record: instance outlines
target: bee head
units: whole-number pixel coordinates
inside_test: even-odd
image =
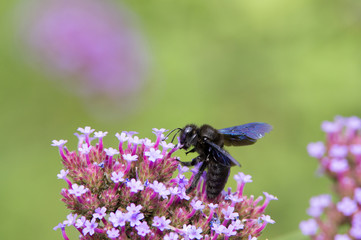
[[[181,148],[186,150],[191,146],[196,144],[198,139],[197,138],[197,128],[195,125],[191,124],[186,126],[181,130],[180,135],[180,143],[182,146]]]

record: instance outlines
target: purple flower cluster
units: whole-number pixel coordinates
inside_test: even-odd
[[[337,116],[333,122],[326,121],[322,123],[322,129],[326,134],[326,143],[320,142],[311,143],[306,147],[310,156],[317,158],[320,164],[320,172],[326,175],[333,180],[333,188],[337,197],[337,202],[333,202],[331,195],[325,194],[310,198],[310,206],[306,212],[313,218],[300,222],[300,228],[303,234],[311,237],[309,238],[318,240],[329,239],[342,240],[361,239],[361,119],[355,116],[347,118]]]
[[[195,174],[188,180],[184,174],[190,170],[180,165],[177,158],[171,156],[179,147],[163,141],[165,129],[152,129],[156,137],[155,142],[137,137],[135,132],[124,132],[115,134],[119,141],[118,149],[110,148],[104,148],[103,139],[108,132],[95,132],[90,127],[78,128],[79,133],[74,134],[79,138],[77,151],[69,151],[65,146],[66,140],[53,141],[52,145],[58,147],[64,168],[57,176],[66,182],[68,187],[61,190],[62,200],[71,211],[66,220],[56,226],[54,230],[60,228],[64,239],[69,239],[65,231],[66,226],[74,226],[80,233],[79,239],[166,239],[170,240],[181,239],[256,239],[268,223],[275,223],[269,216],[264,214],[265,209],[269,202],[278,198],[265,192],[265,200],[261,203],[263,197],[254,198],[252,194],[249,198],[242,193],[246,182],[252,182],[251,176],[239,173],[234,178],[238,184],[237,191],[232,193],[230,188],[212,202],[208,202],[205,190],[205,173],[195,190],[187,196],[186,190]],[[175,173],[178,168],[178,174]]]
[[[52,76],[57,74],[69,89],[85,96],[97,97],[97,99],[117,99],[139,91],[143,87],[148,66],[148,55],[143,38],[134,23],[134,15],[123,5],[118,4],[114,1],[80,0],[75,1],[69,0],[37,0],[23,6],[20,13],[22,25],[20,32],[29,52],[31,62],[39,62],[38,66],[45,67],[45,71],[51,71]]]

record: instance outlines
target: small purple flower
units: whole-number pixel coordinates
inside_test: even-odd
[[[88,146],[88,144],[82,144],[82,147],[78,148],[79,152],[83,154],[89,154],[90,150],[91,152],[92,146]]]
[[[130,143],[135,144],[133,145],[138,145],[142,143],[138,136],[133,136],[135,137],[130,137],[128,141]]]
[[[139,191],[144,190],[144,186],[140,180],[136,181],[134,178],[132,179],[128,182],[127,181],[127,186],[129,187],[131,192],[136,193]]]
[[[182,199],[189,200],[190,198],[190,197],[186,195],[186,189],[184,188],[180,188],[180,190],[177,195],[180,199]]]
[[[361,129],[361,119],[355,116],[353,116],[349,117],[346,121],[346,126],[351,129],[356,130],[357,130]]]
[[[238,232],[234,231],[235,230],[233,225],[229,225],[223,232],[224,235],[228,237],[236,235],[236,234]]]
[[[356,156],[360,156],[361,154],[361,144],[354,144],[350,146],[350,151],[352,154]]]
[[[354,198],[360,205],[361,203],[361,188],[359,187],[355,189],[354,194]]]
[[[322,130],[327,133],[333,133],[338,132],[341,128],[340,124],[337,122],[324,121],[321,126]]]
[[[170,194],[173,195],[177,195],[179,192],[179,188],[177,187],[170,187],[169,190]]]
[[[91,129],[91,127],[87,126],[84,128],[79,127],[77,130],[82,133],[86,135],[90,135],[93,131],[94,133],[94,129]]]
[[[191,206],[192,206],[194,210],[198,210],[202,211],[205,207],[205,204],[204,206],[202,201],[193,199],[191,202]]]
[[[264,222],[273,224],[276,222],[272,219],[270,219],[272,218],[268,215],[263,215],[261,218]]]
[[[115,238],[119,237],[119,230],[115,228],[111,228],[113,229],[107,230],[107,236],[110,238]]]
[[[66,171],[62,169],[60,172],[60,174],[57,174],[58,179],[65,179],[67,175],[69,172],[69,170],[66,170]]]
[[[148,222],[143,221],[145,222],[142,222],[135,227],[137,231],[137,232],[139,235],[144,237],[144,236],[150,232],[150,229],[147,223]]]
[[[314,143],[309,143],[307,147],[308,154],[312,157],[316,158],[320,158],[325,154],[326,150],[326,149],[323,142],[316,142]]]
[[[237,219],[236,221],[232,221],[231,225],[233,225],[235,230],[237,230],[244,229],[244,225],[241,220]]]
[[[115,135],[121,143],[122,143],[128,140],[129,139],[126,134],[125,132],[120,133],[122,134],[116,133]]]
[[[330,165],[329,167],[331,171],[337,173],[341,173],[346,171],[350,168],[349,167],[347,159],[340,159],[335,158],[331,159]]]
[[[318,229],[318,225],[316,221],[317,220],[312,219],[308,219],[310,220],[302,221],[299,225],[299,227],[304,235],[311,236],[315,235],[316,234]]]
[[[134,214],[140,213],[140,211],[142,208],[142,206],[140,205],[135,206],[135,205],[136,204],[132,203],[125,209],[127,209],[129,213]]]
[[[227,228],[223,225],[217,224],[213,224],[212,226],[212,230],[216,232],[215,233],[219,234],[223,234],[226,229]]]
[[[67,220],[66,220],[62,223],[65,224],[68,226],[74,225],[76,222],[77,214],[71,214],[67,215]]]
[[[174,148],[176,146],[172,143],[166,143],[165,141],[161,141],[160,145],[163,147],[163,151],[167,151],[166,150]]]
[[[137,225],[140,225],[141,223],[140,219],[141,220],[144,219],[144,214],[142,213],[133,213],[129,212],[127,214],[128,216],[128,220],[130,224],[131,227],[133,227]]]
[[[96,219],[94,217],[91,221],[87,220],[86,220],[85,224],[85,228],[82,231],[83,234],[86,235],[89,233],[89,235],[93,235],[97,226],[98,226],[98,223],[95,222]]]
[[[122,156],[124,160],[132,162],[130,161],[137,161],[138,157],[137,155],[127,154],[123,154]]]
[[[219,205],[217,204],[210,203],[208,204],[209,208],[214,210],[214,209],[218,208]]]
[[[351,238],[346,234],[344,234],[340,235],[342,234],[337,234],[334,239],[335,240],[351,240]]]
[[[169,131],[163,128],[159,129],[155,128],[154,127],[152,132],[157,136],[159,136],[165,132],[167,131]]]
[[[121,172],[116,173],[118,172],[113,172],[112,175],[111,179],[114,183],[123,182],[124,180],[123,178],[124,174],[125,173]]]
[[[353,200],[348,197],[344,197],[341,201],[337,203],[337,210],[342,213],[346,216],[350,216],[351,215],[355,212],[357,211],[358,207],[357,208],[357,203]]]
[[[227,209],[223,209],[221,210],[224,215],[224,218],[227,220],[232,220],[238,217],[240,215],[236,212],[234,212],[234,207],[228,206]]]
[[[153,143],[150,139],[146,138],[143,140],[143,144],[148,148],[149,148],[153,147],[155,143]]]
[[[80,196],[88,191],[89,190],[82,185],[78,186],[77,184],[72,184],[72,189],[69,189],[68,191],[69,193],[74,195],[78,197],[80,197]]]
[[[169,196],[170,192],[163,183],[159,183],[158,181],[154,181],[153,183],[149,184],[149,187],[153,189],[153,190],[165,199],[165,198],[169,198],[167,196],[168,194]]]
[[[310,201],[310,206],[307,211],[308,214],[313,217],[319,217],[323,212],[324,208],[329,206],[331,203],[331,196],[327,194],[323,194],[323,195],[316,196],[311,198]]]
[[[119,151],[110,147],[111,148],[105,149],[104,150],[108,156],[112,156],[120,153],[119,152]]]
[[[149,161],[154,162],[159,159],[162,159],[163,157],[163,155],[162,155],[160,150],[157,150],[153,148],[150,148],[149,151],[147,151],[143,154],[148,157]]]
[[[204,236],[201,235],[202,231],[202,229],[201,228],[197,228],[193,225],[191,225],[185,226],[184,224],[183,229],[184,233],[190,238],[188,239],[200,239]]]
[[[239,183],[247,183],[252,182],[251,175],[246,175],[242,172],[239,172],[238,174],[234,176],[234,179]]]
[[[163,216],[161,217],[155,216],[153,220],[153,222],[152,226],[157,227],[160,231],[164,231],[166,229],[170,229],[169,223],[170,225],[171,220],[167,219]]]
[[[58,225],[53,228],[53,230],[55,230],[59,229],[59,228],[63,230],[63,228],[64,230],[66,225],[62,223],[59,223]]]
[[[94,132],[94,136],[97,138],[101,138],[105,137],[108,133],[109,132],[105,132],[99,131],[98,132]]]
[[[349,229],[349,234],[356,239],[361,239],[361,226],[352,226],[350,230]]]
[[[57,141],[59,140],[53,140],[51,146],[56,146],[60,148],[67,143],[67,140],[66,140],[60,139],[62,140]]]
[[[189,181],[189,179],[188,179],[182,174],[178,174],[177,178],[176,176],[176,181],[177,181],[180,188],[185,188]]]
[[[84,227],[86,220],[86,219],[83,215],[82,217],[76,220],[76,224],[74,225],[78,228],[80,228]]]
[[[100,208],[98,208],[96,209],[94,214],[93,215],[94,218],[103,219],[106,215],[106,210],[108,210],[104,207]]]
[[[360,211],[356,213],[355,213],[352,218],[352,226],[355,227],[360,227],[361,229],[361,211]]]
[[[128,215],[124,213],[119,210],[118,209],[115,213],[113,212],[110,213],[109,221],[112,223],[115,228],[119,226],[121,226],[119,227],[125,226],[126,222],[128,219]]]
[[[334,146],[333,144],[329,150],[329,155],[330,157],[341,158],[345,158],[347,156],[348,152],[348,147],[344,145],[340,145],[336,144]]]
[[[171,233],[167,234],[164,236],[164,240],[178,240],[178,234],[174,232],[169,232]]]
[[[179,163],[178,168],[179,173],[177,174],[182,175],[184,173],[189,171],[189,168],[185,166],[183,166],[180,164]]]

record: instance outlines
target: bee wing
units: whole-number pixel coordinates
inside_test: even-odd
[[[232,145],[235,146],[240,146],[253,144],[259,139],[263,137],[264,137],[264,135],[272,130],[272,126],[266,123],[255,122],[246,124],[218,130],[223,136],[224,138],[224,144],[228,146]]]
[[[234,165],[241,166],[239,162],[235,159],[226,151],[222,148],[216,144],[206,139],[204,140],[210,147],[210,154],[216,162],[225,166],[230,167]]]

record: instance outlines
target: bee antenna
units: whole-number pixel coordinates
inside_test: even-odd
[[[171,142],[173,142],[173,141],[175,137],[179,132],[179,131],[183,130],[180,128],[176,128],[172,130],[165,136],[166,137],[162,140],[166,140],[169,136],[171,134],[176,130],[178,130],[174,136]]]
[[[173,137],[171,142],[172,144],[175,138],[182,129],[180,128],[178,128],[178,130]]]

